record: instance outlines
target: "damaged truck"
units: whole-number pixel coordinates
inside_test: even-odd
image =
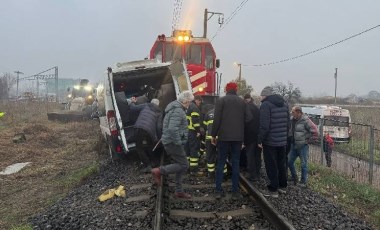
[[[104,105],[104,111],[100,113],[99,119],[101,131],[108,145],[108,149],[112,160],[117,159],[134,150],[136,146],[134,134],[134,124],[137,118],[130,110],[130,100],[133,96],[137,98],[137,104],[141,103],[150,102],[152,98],[157,98],[160,102],[159,106],[163,111],[170,102],[174,101],[181,92],[188,90],[192,90],[185,63],[181,61],[175,61],[171,63],[162,63],[155,60],[142,60],[132,62],[118,63],[112,68],[108,68],[104,81],[104,93],[103,100],[98,102]]]

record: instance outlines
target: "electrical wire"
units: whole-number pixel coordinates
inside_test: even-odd
[[[210,41],[214,41],[212,40],[217,36],[219,32],[225,28],[225,27],[233,18],[243,7],[248,1],[249,0],[243,0],[235,9],[231,14],[225,21],[225,23],[221,26],[219,28],[210,40]]]
[[[181,16],[182,5],[183,1],[181,0],[176,0],[174,1],[174,5],[172,24],[172,31],[173,31],[178,28],[178,26]]]
[[[242,64],[242,66],[253,67],[259,67],[277,64],[289,61],[303,57],[314,53],[318,52],[336,45],[344,42],[353,38],[361,35],[377,28],[380,27],[380,25],[377,25],[373,27],[365,30],[359,33],[353,35],[344,39],[326,46],[309,52],[296,56],[280,60],[262,64],[256,64],[250,65]]]

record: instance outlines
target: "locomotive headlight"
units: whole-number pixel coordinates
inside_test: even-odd
[[[79,90],[80,88],[80,86],[79,85],[75,85],[74,88],[74,89]]]
[[[88,99],[92,99],[93,98],[91,94],[90,96],[89,94]]]
[[[199,87],[198,91],[201,92],[203,92],[204,88],[203,87]]]
[[[83,88],[87,91],[91,91],[92,89],[92,87],[90,86],[86,86]]]
[[[71,98],[73,96],[70,94],[66,96],[69,98]]]
[[[185,42],[186,42],[190,40],[190,37],[188,36],[184,36],[183,39]]]
[[[182,42],[184,39],[185,38],[181,35],[177,37],[177,40]]]

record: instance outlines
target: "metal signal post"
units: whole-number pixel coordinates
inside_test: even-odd
[[[334,76],[335,80],[335,99],[334,104],[338,103],[336,101],[337,84],[337,69],[339,68],[335,68],[335,72]]]
[[[18,98],[18,93],[19,79],[19,74],[24,74],[24,73],[17,70],[17,71],[14,72],[17,74],[17,84],[16,82],[17,86],[16,93],[16,98]]]
[[[223,13],[215,12],[211,12],[207,10],[207,9],[206,7],[204,14],[204,29],[203,38],[206,38],[207,36],[207,21],[212,18],[212,16],[216,14],[217,15],[219,15],[218,22],[220,25],[224,23],[224,15]],[[211,14],[210,18],[209,16],[208,18],[208,14]]]

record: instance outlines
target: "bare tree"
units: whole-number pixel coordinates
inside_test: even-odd
[[[236,82],[238,86],[238,90],[237,95],[242,96],[244,96],[246,94],[251,94],[251,93],[253,90],[252,86],[247,84],[246,80],[243,78],[239,81],[240,80],[236,80]]]
[[[284,98],[289,104],[293,104],[299,102],[301,102],[300,101],[302,94],[299,88],[294,86],[294,84],[289,81],[287,85],[281,82],[275,82],[275,83],[271,85],[275,92],[275,93],[280,95],[284,97]]]

